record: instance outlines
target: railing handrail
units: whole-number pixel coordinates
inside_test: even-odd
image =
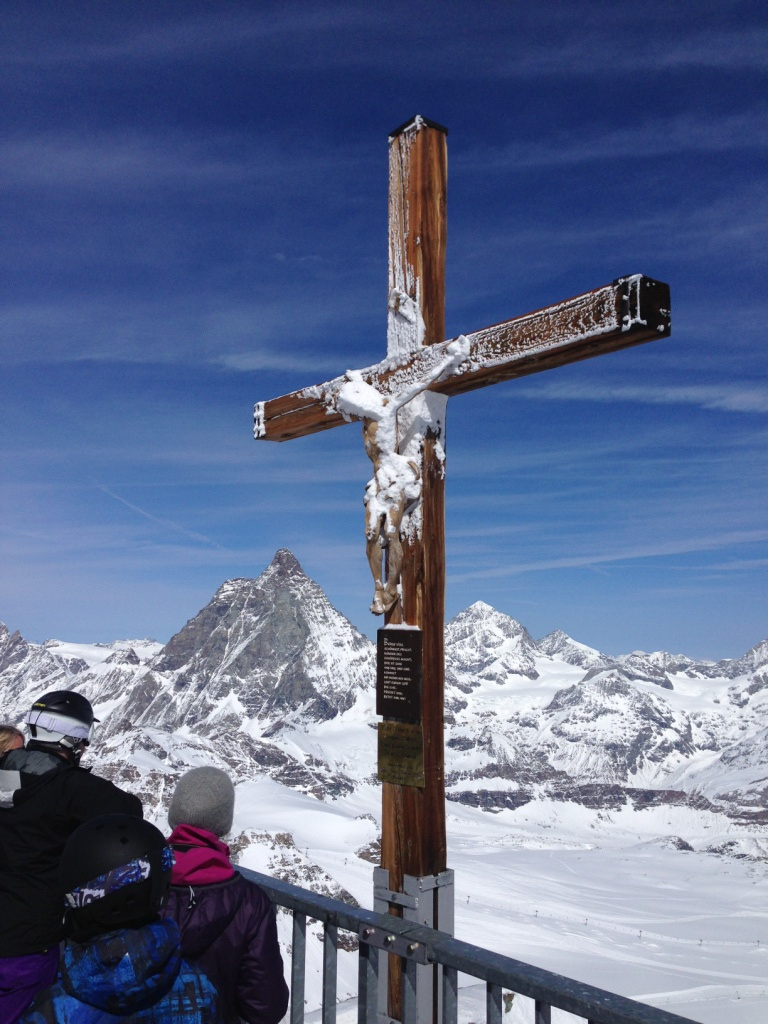
[[[591,1024],[696,1024],[690,1019],[575,980],[452,937],[443,932],[387,915],[360,908],[248,869],[238,868],[244,876],[262,887],[273,903],[331,926],[354,932],[364,942],[364,929],[377,930],[403,939],[397,946],[417,944],[426,950],[426,961],[444,966],[585,1018]]]

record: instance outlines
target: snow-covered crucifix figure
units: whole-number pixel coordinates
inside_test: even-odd
[[[443,648],[445,568],[444,521],[444,432],[447,397],[666,336],[670,325],[668,286],[637,273],[541,310],[446,341],[444,327],[444,277],[447,156],[445,129],[418,116],[394,132],[389,141],[389,319],[386,360],[372,366],[255,406],[255,437],[260,440],[287,440],[337,426],[352,418],[362,418],[375,476],[367,489],[367,548],[377,585],[373,609],[386,608],[386,628],[401,622],[422,630],[421,717],[425,785],[383,783],[382,865],[389,873],[390,890],[403,892],[403,875],[438,878],[446,869],[445,800],[443,745]],[[385,574],[378,560],[388,550],[390,566]],[[442,927],[437,909],[432,924]]]
[[[425,408],[416,404],[417,397],[443,375],[452,371],[469,357],[469,344],[463,336],[447,345],[444,358],[433,367],[424,379],[415,379],[400,392],[390,396],[383,395],[364,380],[360,371],[348,371],[337,398],[336,407],[343,415],[362,419],[365,450],[374,467],[374,475],[366,487],[366,551],[375,586],[371,612],[381,614],[390,610],[399,599],[400,576],[403,559],[402,541],[412,525],[414,534],[421,532],[418,514],[421,495],[420,449],[428,424],[423,414]],[[410,420],[419,425],[410,431],[410,451],[398,452],[398,413],[409,405]],[[383,564],[386,551],[386,572]]]

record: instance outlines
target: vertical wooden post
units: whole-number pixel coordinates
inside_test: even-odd
[[[383,783],[382,808],[382,867],[389,871],[389,888],[402,892],[404,875],[422,876],[438,874],[446,869],[446,842],[443,715],[444,693],[445,511],[443,436],[446,403],[440,395],[423,396],[438,412],[425,439],[421,459],[422,499],[422,530],[405,545],[402,572],[402,602],[389,613],[387,621],[418,626],[423,632],[422,679],[422,712],[425,788]],[[423,344],[436,344],[444,339],[444,320],[447,158],[446,131],[417,117],[390,138],[390,185],[389,208],[390,254],[390,290],[407,294],[416,304],[423,319]],[[389,1016],[401,1019],[399,966],[391,956]]]
[[[389,167],[389,289],[406,293],[419,305],[425,326],[423,345],[439,343],[445,339],[445,277],[447,178],[447,160],[446,129],[418,117],[403,126],[390,136]]]

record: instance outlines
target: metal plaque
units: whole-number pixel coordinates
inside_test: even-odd
[[[421,725],[401,722],[379,722],[378,727],[378,777],[380,781],[404,786],[425,787],[423,733]]]
[[[422,631],[415,628],[399,628],[390,626],[377,630],[377,668],[376,713],[386,718],[392,718],[407,722],[418,723],[421,719]]]

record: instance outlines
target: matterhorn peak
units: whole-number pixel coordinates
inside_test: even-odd
[[[299,711],[316,720],[331,718],[353,704],[358,691],[369,683],[374,671],[371,643],[329,603],[321,588],[304,573],[294,555],[287,549],[278,550],[269,566],[256,579],[238,578],[224,582],[211,600],[168,642],[152,666],[155,671],[173,677],[174,707],[154,712],[166,725],[194,725],[199,733],[219,729],[223,706],[234,701],[239,715],[250,720],[273,720]],[[343,661],[346,671],[339,673],[338,661]]]
[[[290,550],[286,548],[280,548],[275,554],[271,563],[267,570],[268,571],[273,569],[284,574],[300,573],[305,575],[299,562]]]

